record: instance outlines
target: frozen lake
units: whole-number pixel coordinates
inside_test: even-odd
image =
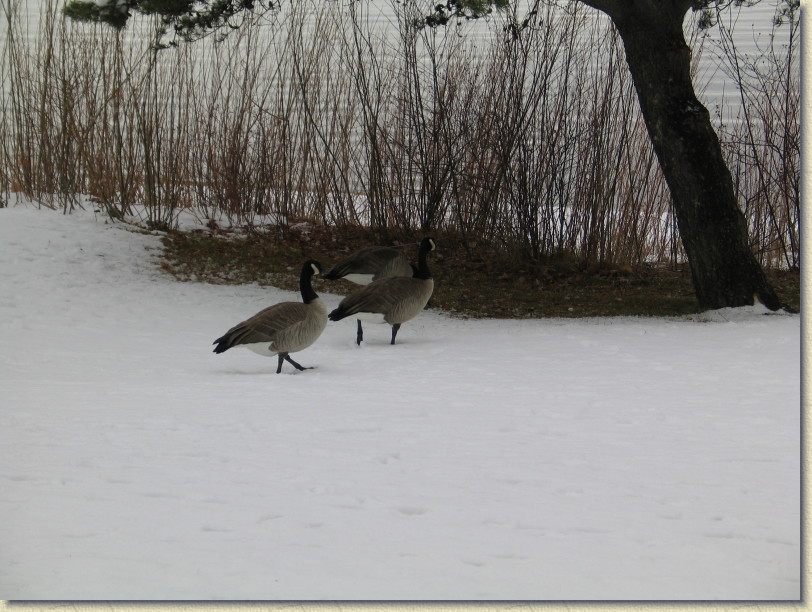
[[[775,32],[777,45],[785,45],[789,34],[789,28],[785,26],[774,30],[772,24],[776,4],[775,0],[764,0],[755,6],[747,8],[730,8],[725,13],[727,23],[733,27],[733,39],[740,53],[750,55],[769,47],[771,35]],[[719,37],[717,28],[713,28],[705,33],[704,49],[696,83],[700,98],[711,110],[723,103],[732,110],[738,107],[735,85],[720,66],[717,45]],[[4,4],[4,9],[8,6],[17,5],[23,20],[27,25],[32,41],[35,37],[41,19],[40,12],[48,7],[63,4],[62,0],[11,0]],[[374,29],[384,32],[391,31],[393,37],[398,33],[392,6],[388,0],[370,3],[369,8],[365,10],[366,17]],[[485,40],[489,35],[487,22],[465,23],[462,28],[454,28],[455,35],[461,32],[467,37]],[[128,26],[134,36],[139,36],[139,27]],[[689,13],[686,24],[693,20],[693,15]],[[203,45],[212,44],[207,40],[195,44]],[[596,13],[599,19],[606,19],[602,14]],[[2,28],[7,28],[4,18]]]

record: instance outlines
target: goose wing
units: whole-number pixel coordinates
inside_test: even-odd
[[[282,302],[262,310],[252,317],[234,326],[221,338],[214,342],[225,342],[229,348],[240,344],[246,344],[272,342],[277,338],[278,334],[302,322],[307,318],[308,307],[305,303],[291,302]]]
[[[411,275],[408,259],[401,251],[388,247],[367,247],[340,261],[336,264],[325,274],[323,278],[332,279],[342,278],[349,274],[376,274],[384,272],[388,275],[393,271],[402,271],[399,273]]]
[[[338,310],[343,317],[359,313],[378,313],[385,314],[389,313],[404,301],[415,295],[417,286],[422,281],[409,277],[391,277],[375,281],[346,297],[340,304]]]

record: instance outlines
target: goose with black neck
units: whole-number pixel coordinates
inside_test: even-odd
[[[390,344],[394,345],[399,330],[402,324],[416,317],[424,308],[431,297],[434,287],[433,277],[427,261],[429,253],[436,248],[434,240],[428,236],[421,241],[418,257],[418,266],[414,268],[411,277],[392,277],[380,279],[372,282],[344,298],[336,309],[329,314],[329,320],[337,321],[353,315],[358,321],[356,344],[360,345],[363,340],[362,321],[392,325],[392,331]]]
[[[250,318],[236,325],[215,341],[214,352],[218,354],[237,346],[242,346],[260,355],[271,357],[276,355],[278,359],[277,374],[281,372],[283,361],[287,361],[298,370],[313,369],[302,366],[290,357],[290,353],[298,352],[310,346],[319,338],[327,323],[327,313],[325,305],[312,286],[312,277],[321,273],[322,268],[318,261],[308,260],[302,266],[300,277],[300,290],[303,302],[281,302],[262,310]]]

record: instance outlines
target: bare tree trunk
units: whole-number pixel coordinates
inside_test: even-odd
[[[681,238],[689,261],[697,297],[701,307],[710,309],[754,304],[755,298],[774,311],[783,305],[767,280],[749,245],[746,220],[738,205],[730,172],[724,161],[719,140],[712,127],[709,111],[697,100],[690,75],[691,51],[685,40],[682,21],[690,4],[682,0],[655,2],[651,0],[595,0],[587,3],[609,14],[620,34],[646,125],[672,196]]]

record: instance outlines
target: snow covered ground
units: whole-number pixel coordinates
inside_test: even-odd
[[[767,314],[758,308],[724,310],[682,319],[639,318],[519,321],[457,320],[429,310],[401,328],[397,346],[388,346],[389,327],[366,325],[366,345],[354,346],[354,320],[330,323],[318,342],[293,357],[315,370],[274,373],[276,361],[242,350],[213,355],[210,343],[230,326],[266,306],[298,295],[264,287],[178,283],[158,271],[159,239],[84,213],[69,215],[19,205],[0,212],[0,599],[530,600],[569,599],[797,599],[800,595],[800,316]],[[321,293],[331,309],[341,296]]]

